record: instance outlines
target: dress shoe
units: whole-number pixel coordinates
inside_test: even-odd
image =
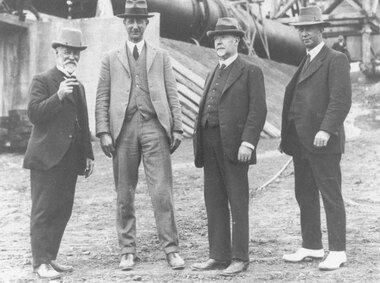
[[[236,260],[232,260],[231,264],[225,269],[221,272],[221,275],[226,276],[232,276],[241,272],[246,271],[249,265],[249,261]]]
[[[347,262],[347,257],[345,251],[330,251],[326,259],[319,264],[319,269],[322,270],[328,271],[329,270],[334,270],[339,268],[344,264]]]
[[[41,264],[41,265],[34,269],[34,273],[35,273],[42,279],[49,279],[51,280],[56,279],[61,277],[61,274],[54,269],[50,264]]]
[[[324,251],[323,249],[313,250],[314,249],[299,248],[296,253],[291,254],[287,254],[283,255],[283,259],[288,262],[299,262],[305,259],[306,258],[311,258],[322,259],[324,255]]]
[[[73,266],[65,265],[63,265],[58,263],[54,260],[52,260],[51,263],[50,263],[53,268],[54,269],[58,272],[72,272],[73,270]]]
[[[135,255],[130,253],[126,253],[128,254],[123,254],[120,261],[119,268],[124,271],[132,270],[136,263],[135,260]]]
[[[202,271],[211,270],[224,269],[229,266],[230,262],[231,261],[224,261],[216,260],[211,258],[206,261],[207,262],[197,263],[193,264],[191,268],[194,270]]]
[[[175,270],[184,269],[185,265],[185,261],[180,257],[178,253],[174,252],[170,252],[172,253],[167,254],[167,259],[168,263],[171,267],[171,268]]]

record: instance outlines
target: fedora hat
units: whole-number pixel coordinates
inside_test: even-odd
[[[215,29],[214,31],[208,31],[206,35],[210,38],[212,38],[216,35],[220,35],[227,34],[235,35],[241,37],[243,37],[245,33],[240,27],[240,26],[238,22],[235,18],[226,17],[222,17],[224,18],[219,18],[216,24]]]
[[[319,7],[317,6],[308,6],[310,7],[305,7],[301,8],[296,22],[289,23],[289,25],[298,26],[317,25],[324,26],[328,26],[331,24],[330,23],[323,20],[322,17],[322,13]]]
[[[58,46],[69,47],[74,49],[78,49],[81,51],[87,48],[87,46],[82,45],[82,33],[80,30],[76,29],[67,28],[63,28],[60,33],[58,39],[52,42],[52,47],[55,48],[60,47]]]
[[[130,17],[145,18],[153,17],[153,15],[152,14],[148,14],[147,8],[147,4],[146,0],[126,0],[125,5],[125,13],[116,15],[117,17],[124,18]]]

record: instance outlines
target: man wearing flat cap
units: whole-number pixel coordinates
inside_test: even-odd
[[[221,275],[230,276],[245,271],[249,264],[249,221],[248,217],[249,195],[248,174],[249,164],[256,164],[256,149],[265,121],[267,112],[266,108],[264,79],[261,69],[252,63],[245,60],[238,55],[238,44],[244,34],[235,18],[219,18],[214,31],[210,31],[206,34],[214,40],[215,48],[219,62],[208,76],[206,80],[203,96],[200,103],[199,113],[195,124],[194,143],[195,166],[199,168],[204,167],[204,193],[208,223],[209,259],[201,263],[196,263],[191,267],[195,270],[210,270],[224,268]],[[232,234],[230,227],[230,216],[232,220]]]
[[[53,279],[61,276],[61,272],[73,271],[73,267],[59,264],[56,260],[61,240],[66,226],[71,216],[75,190],[78,175],[90,176],[93,169],[93,155],[88,122],[88,114],[84,86],[75,78],[75,71],[80,58],[80,52],[87,48],[82,45],[82,33],[75,29],[63,28],[58,39],[52,43],[56,56],[56,66],[49,70],[34,77],[30,87],[30,95],[28,107],[28,116],[33,125],[32,131],[25,155],[23,167],[30,169],[32,206],[30,230],[34,272],[41,278]]]
[[[125,6],[125,13],[117,16],[122,18],[128,35],[127,40],[118,49],[107,53],[102,60],[96,100],[96,134],[99,138],[102,149],[107,156],[113,158],[113,166],[115,183],[117,195],[117,229],[121,253],[120,270],[130,270],[134,268],[136,260],[136,222],[134,202],[136,188],[138,180],[138,169],[142,159],[144,166],[149,193],[152,201],[159,239],[167,258],[169,265],[174,269],[184,269],[185,263],[178,253],[178,235],[174,212],[173,197],[172,171],[170,154],[175,151],[181,142],[182,136],[181,107],[179,103],[175,80],[168,54],[144,40],[144,32],[151,16],[147,12],[147,5],[145,0],[127,0]]]
[[[323,21],[320,9],[316,6],[301,8],[298,20],[292,24],[298,29],[300,37],[306,48],[307,53],[287,87],[285,92],[282,116],[282,126],[280,150],[293,157],[295,181],[295,195],[300,208],[302,247],[294,253],[284,255],[283,260],[290,262],[298,262],[308,258],[324,258],[324,252],[322,244],[322,238],[320,212],[320,195],[322,196],[326,217],[328,235],[329,251],[328,255],[319,265],[320,270],[332,270],[338,268],[347,261],[345,250],[346,246],[346,220],[344,203],[342,198],[340,162],[341,156],[344,151],[345,135],[343,123],[349,111],[351,104],[351,86],[348,60],[344,54],[331,49],[323,43],[322,32],[329,23]]]

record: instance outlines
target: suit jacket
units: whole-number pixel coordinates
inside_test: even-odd
[[[250,161],[250,165],[256,163],[256,148],[265,122],[267,110],[266,106],[265,95],[264,78],[261,69],[250,62],[243,60],[239,55],[236,60],[232,63],[230,72],[221,96],[218,108],[219,122],[221,139],[223,150],[227,157],[233,162],[237,162],[238,151],[242,141],[250,142],[255,148]],[[195,123],[195,130],[193,139],[195,162],[195,167],[203,167],[203,147],[201,117],[205,104],[208,91],[218,66],[216,66],[211,74],[209,74],[206,80],[203,96],[200,103],[199,113]]]
[[[345,134],[343,123],[349,111],[351,104],[351,86],[348,60],[344,54],[333,50],[325,45],[317,55],[311,62],[307,70],[302,75],[301,71],[306,58],[301,63],[295,74],[286,88],[284,99],[282,116],[281,147],[285,153],[292,155],[291,144],[291,140],[289,134],[288,114],[294,95],[296,95],[294,103],[294,114],[296,130],[300,141],[305,148],[310,152],[319,154],[344,153]],[[320,129],[330,133],[331,135],[326,147],[322,147],[318,148],[313,146],[314,139],[316,134]]]
[[[123,124],[125,114],[129,101],[132,84],[131,74],[126,49],[128,45],[124,44],[121,48],[112,51],[104,55],[101,64],[100,75],[98,83],[96,101],[96,133],[98,137],[102,133],[110,133],[115,142],[119,135]],[[146,42],[145,44],[147,60],[147,74],[150,98],[160,123],[165,130],[168,137],[171,141],[172,135],[172,131],[182,131],[181,108],[178,98],[176,82],[169,58],[166,52],[155,47]]]
[[[30,120],[33,125],[31,136],[29,140],[23,164],[24,168],[40,170],[48,170],[62,160],[70,145],[74,136],[75,130],[75,121],[77,116],[76,109],[76,103],[72,95],[61,101],[58,96],[57,92],[60,84],[64,79],[64,75],[55,67],[54,68],[35,76],[32,81],[30,88],[30,97],[28,107],[28,115]],[[81,145],[83,154],[81,157],[81,164],[80,168],[84,170],[86,163],[86,158],[94,159],[91,142],[91,137],[89,128],[87,106],[84,87],[81,83],[78,90],[81,98],[77,100],[82,104],[79,106],[81,110],[78,114],[79,125],[82,130],[81,135]]]

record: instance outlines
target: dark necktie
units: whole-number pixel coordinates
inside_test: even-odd
[[[137,49],[137,45],[135,45],[133,51],[133,56],[136,61],[137,61],[137,60],[139,56],[138,50]]]
[[[310,54],[307,54],[307,58],[304,64],[302,69],[302,73],[306,73],[305,72],[309,66],[310,64]]]
[[[221,64],[220,67],[219,67],[222,72],[226,67],[226,65],[225,64]]]

